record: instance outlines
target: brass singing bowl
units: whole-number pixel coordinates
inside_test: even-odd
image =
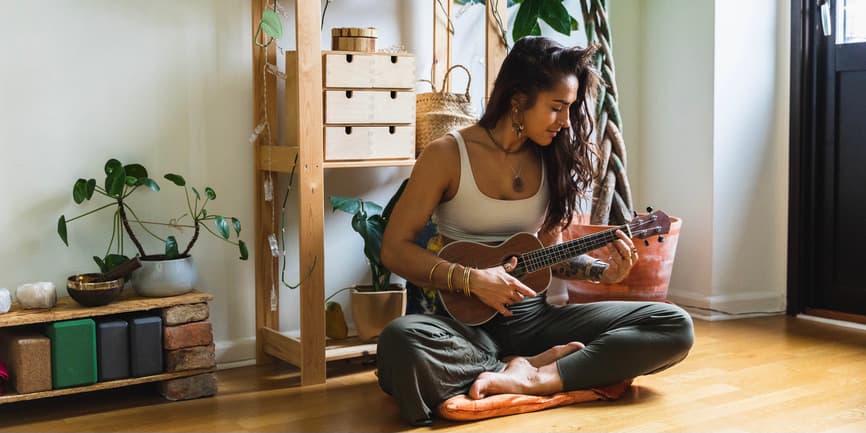
[[[88,306],[97,306],[106,305],[118,298],[122,291],[124,283],[124,278],[119,278],[114,280],[102,281],[102,274],[94,273],[90,274],[79,274],[68,277],[67,282],[67,291],[72,298],[81,305]]]
[[[69,277],[67,281],[67,288],[70,288],[81,291],[98,290],[107,290],[116,289],[122,287],[124,283],[124,278],[119,278],[114,280],[102,281],[102,274],[94,273],[90,273],[88,274],[78,274]]]

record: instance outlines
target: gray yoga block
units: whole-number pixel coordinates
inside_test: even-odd
[[[137,317],[129,319],[129,324],[131,371],[132,377],[138,377],[158,374],[163,372],[162,320],[160,316],[147,316],[145,317]]]
[[[98,382],[128,378],[130,373],[129,327],[126,320],[118,319],[98,319],[97,324],[97,350]]]

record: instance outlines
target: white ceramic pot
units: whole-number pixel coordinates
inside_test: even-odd
[[[131,282],[133,288],[139,295],[149,297],[166,297],[179,295],[190,292],[195,286],[197,278],[196,268],[192,256],[182,258],[166,260],[153,259],[144,257],[140,258],[141,267],[132,273]]]

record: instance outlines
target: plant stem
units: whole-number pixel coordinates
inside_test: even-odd
[[[125,205],[129,210],[135,218],[134,222],[138,222],[141,227],[149,234],[155,238],[165,243],[165,239],[162,238],[147,229],[145,225],[141,223],[139,219],[131,207],[127,205]]]
[[[184,256],[188,255],[191,249],[199,236],[200,230],[201,225],[197,219],[194,219],[195,224],[194,227],[194,234],[189,243],[187,247],[181,255]]]
[[[125,208],[126,205],[123,202],[121,198],[117,200],[118,207],[118,211],[120,214],[121,221],[123,225],[126,230],[128,235],[136,247],[142,257],[146,255],[146,254],[141,244],[133,232],[126,217]]]
[[[117,203],[110,203],[90,211],[76,217],[66,220],[67,223],[71,222],[75,220],[91,214],[99,211],[108,207],[114,206]]]
[[[344,291],[349,290],[353,287],[348,287],[341,289],[336,292],[332,293],[332,294],[325,298],[324,302],[327,303],[331,298]]]
[[[105,255],[106,256],[110,253],[112,245],[114,244],[114,237],[119,225],[119,219],[118,221],[119,216],[117,211],[115,211],[115,212],[112,223],[112,232],[111,236]]]

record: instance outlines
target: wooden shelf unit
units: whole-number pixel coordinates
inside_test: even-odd
[[[56,306],[50,309],[21,309],[17,303],[13,305],[10,312],[0,315],[0,328],[33,325],[73,319],[90,318],[125,313],[147,311],[179,305],[202,303],[212,300],[212,295],[194,290],[186,294],[172,297],[148,298],[137,296],[132,290],[126,289],[120,300],[104,306],[94,307],[86,307],[82,306],[69,297],[59,297]],[[20,394],[13,392],[8,392],[0,396],[0,404],[59,396],[121,387],[151,382],[158,382],[216,371],[212,368],[191,370],[101,382],[89,385]]]
[[[272,145],[275,139],[261,133],[254,145],[254,181],[256,236],[256,309],[257,363],[267,363],[274,358],[293,364],[301,369],[301,385],[322,384],[326,379],[326,362],[375,354],[376,344],[352,339],[330,341],[325,338],[324,285],[324,168],[401,166],[412,165],[415,161],[401,160],[376,160],[327,162],[323,160],[324,152],[323,73],[320,23],[321,19],[320,4],[317,0],[298,0],[295,11],[296,54],[291,62],[287,62],[286,79],[287,94],[296,95],[294,100],[286,100],[288,145]],[[278,308],[272,309],[271,291],[274,287],[277,305],[279,296],[279,259],[272,256],[267,237],[279,229],[274,219],[274,201],[264,201],[263,185],[270,172],[290,173],[297,155],[298,160],[296,189],[299,195],[299,274],[304,275],[300,289],[300,338],[280,333]],[[251,7],[254,93],[253,110],[254,125],[259,125],[266,115],[272,130],[278,130],[276,76],[262,73],[267,64],[276,65],[276,43],[263,49],[256,44],[255,37],[263,11],[268,5],[268,0],[254,0]],[[486,90],[488,95],[507,51],[494,15],[494,6],[502,21],[506,23],[507,1],[488,2],[486,6]],[[448,18],[451,14],[451,0],[444,1],[444,11],[437,0],[431,0],[430,4],[434,25],[434,55],[432,76],[433,82],[441,81],[451,62],[451,35],[448,29]],[[264,114],[261,109],[264,101],[271,108]],[[258,42],[265,43],[263,32]]]

